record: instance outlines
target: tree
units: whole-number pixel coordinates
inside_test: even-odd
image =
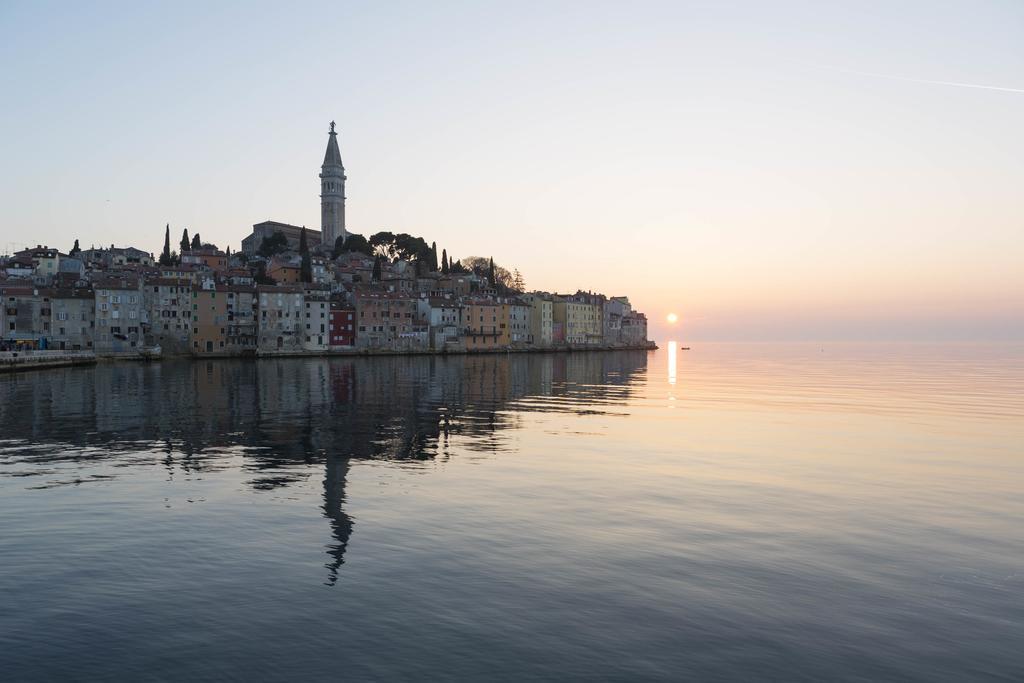
[[[520,272],[516,268],[513,273],[512,280],[510,285],[511,289],[519,293],[525,292],[525,285],[524,280]]]
[[[466,274],[470,271],[462,261],[453,259],[449,259],[449,272],[455,274]]]
[[[308,246],[306,231],[305,227],[301,228],[299,242],[299,250],[301,258],[300,273],[300,280],[305,283],[312,283],[312,273],[311,258]]]
[[[437,272],[438,268],[438,263],[436,245],[436,241],[431,243],[429,259],[430,272]]]
[[[335,259],[343,253],[361,253],[367,256],[374,255],[374,249],[363,235],[353,233],[345,237],[339,236],[335,243],[332,254]]]
[[[182,254],[186,252],[190,251],[190,241],[186,227],[183,232],[179,247]]]
[[[196,233],[192,239],[191,245],[191,249],[201,249],[202,245],[201,239],[199,233]]]
[[[429,261],[431,248],[422,238],[403,233],[396,234],[386,231],[382,231],[370,236],[369,243],[373,248],[374,253],[392,261],[399,259],[414,261],[418,260]]]
[[[443,249],[442,252],[441,271],[444,275],[449,273],[449,265],[446,250]]]
[[[165,239],[163,249],[159,259],[160,266],[161,265],[167,266],[172,265],[171,256],[169,230],[169,222],[165,228]]]
[[[481,277],[486,277],[494,287],[507,287],[511,286],[513,277],[512,273],[505,268],[498,264],[493,264],[493,276],[492,273],[492,265],[493,259],[475,256],[471,256],[461,260],[460,266],[464,269],[461,272],[472,272]],[[452,272],[460,272],[456,270],[454,262],[449,265]]]
[[[180,264],[180,257],[176,251],[170,251],[170,260],[169,265],[175,266]]]
[[[344,246],[345,252],[350,252],[361,253],[367,256],[373,255],[373,249],[367,239],[360,234],[350,234],[346,239]]]
[[[375,259],[372,274],[372,281],[378,282],[382,280],[382,258],[379,254]]]
[[[82,251],[81,250],[79,245],[79,241],[76,237],[73,247],[68,255],[73,257]]]
[[[488,280],[492,286],[496,286],[497,282],[495,276],[495,267],[493,257],[490,257],[487,272],[487,276]]]
[[[395,235],[387,231],[382,231],[372,235],[369,239],[369,243],[373,249],[373,253],[378,256],[393,260],[397,255],[395,249]]]
[[[276,285],[276,280],[268,275],[266,271],[266,262],[259,262],[254,278],[257,284],[270,285]]]
[[[289,244],[286,236],[280,231],[275,231],[272,235],[263,238],[257,252],[261,256],[268,258],[276,254],[284,252],[288,250]]]

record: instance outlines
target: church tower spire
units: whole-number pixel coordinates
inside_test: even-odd
[[[335,130],[335,121],[330,122],[329,139],[320,175],[321,183],[321,219],[322,245],[330,251],[338,237],[347,237],[345,226],[345,193],[344,189],[346,177],[337,140],[337,134]]]

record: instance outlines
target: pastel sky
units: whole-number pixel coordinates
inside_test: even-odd
[[[1024,339],[1024,2],[1008,1],[689,2],[127,3],[7,2],[0,3],[0,124],[4,133],[0,171],[0,252],[28,244],[128,244],[159,251],[165,223],[234,249],[253,223],[268,219],[319,227],[318,174],[329,120],[336,119],[348,174],[348,228],[367,235],[381,229],[422,235],[455,256],[484,255],[521,270],[530,288],[627,294],[651,319],[655,339]],[[662,324],[670,310],[682,317],[674,331]]]

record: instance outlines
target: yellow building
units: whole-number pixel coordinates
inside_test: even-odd
[[[274,257],[268,263],[266,269],[266,274],[278,284],[297,284],[301,283],[301,266],[297,261],[285,260],[278,257]]]
[[[600,304],[590,302],[591,297],[585,294],[555,296],[553,303],[553,321],[555,325],[560,325],[563,337],[561,340],[569,344],[599,344],[602,339],[602,308]]]
[[[216,289],[194,289],[192,293],[192,321],[193,327],[192,350],[195,355],[215,355],[227,353],[226,345],[228,316],[227,311],[228,289],[220,285]]]
[[[496,301],[483,299],[464,301],[463,316],[463,321],[465,325],[464,336],[467,350],[494,349],[507,347],[507,325],[504,336],[502,329],[503,319],[502,305]]]

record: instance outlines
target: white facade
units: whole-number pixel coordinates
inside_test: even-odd
[[[304,349],[308,351],[326,351],[330,344],[330,303],[325,296],[315,298],[308,292],[304,304]]]

